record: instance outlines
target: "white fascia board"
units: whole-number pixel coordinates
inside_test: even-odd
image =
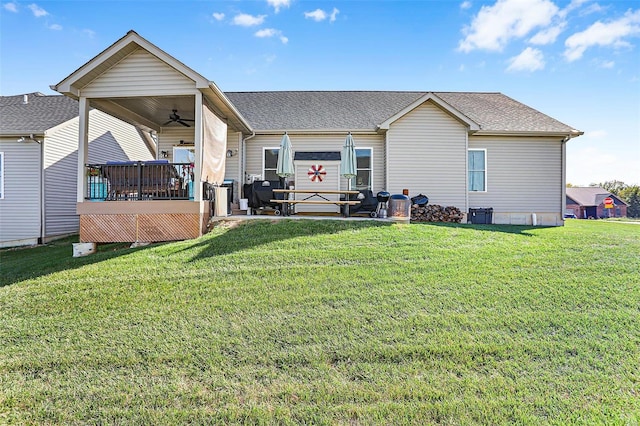
[[[402,110],[386,120],[378,126],[379,129],[384,130],[388,130],[391,124],[410,112],[421,105],[430,100],[454,117],[465,124],[469,127],[470,132],[474,132],[480,130],[480,125],[438,97],[434,94],[430,92],[424,95]]]
[[[248,134],[253,133],[253,129],[248,122],[237,109],[224,93],[218,87],[214,82],[208,81],[206,89],[210,90],[219,100],[237,119],[244,127],[245,132],[242,132]]]

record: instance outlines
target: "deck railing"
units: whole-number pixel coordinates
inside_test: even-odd
[[[153,200],[189,200],[194,198],[194,187],[193,164],[187,163],[170,163],[166,160],[110,162],[103,164],[86,164],[87,187],[86,200],[95,201]],[[212,184],[204,183],[203,188],[203,200],[213,200],[214,192]]]

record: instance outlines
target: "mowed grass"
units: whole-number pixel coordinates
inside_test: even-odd
[[[374,222],[283,220],[219,225],[202,239],[130,249],[123,245],[101,245],[96,255],[73,259],[70,241],[37,248],[1,252],[0,315],[0,424],[395,424],[637,424],[640,420],[640,225],[573,220],[558,228],[477,225],[393,224]]]

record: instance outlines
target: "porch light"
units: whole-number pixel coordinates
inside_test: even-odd
[[[28,135],[30,136],[22,136],[18,139],[17,140],[18,143],[25,143],[29,141],[32,141],[37,143],[41,143],[42,142],[36,139],[35,138],[33,134]]]

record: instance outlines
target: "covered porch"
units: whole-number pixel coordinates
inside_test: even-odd
[[[214,202],[223,200],[227,152],[227,131],[233,131],[245,136],[252,133],[250,126],[216,85],[135,33],[131,31],[52,88],[79,101],[79,124],[77,178],[77,212],[80,216],[80,242],[146,242],[180,240],[199,237],[205,232],[210,218],[216,214],[226,215],[227,208],[216,210]],[[88,162],[89,109],[98,109],[136,127],[155,153],[155,159],[150,161],[108,161],[98,164]]]

